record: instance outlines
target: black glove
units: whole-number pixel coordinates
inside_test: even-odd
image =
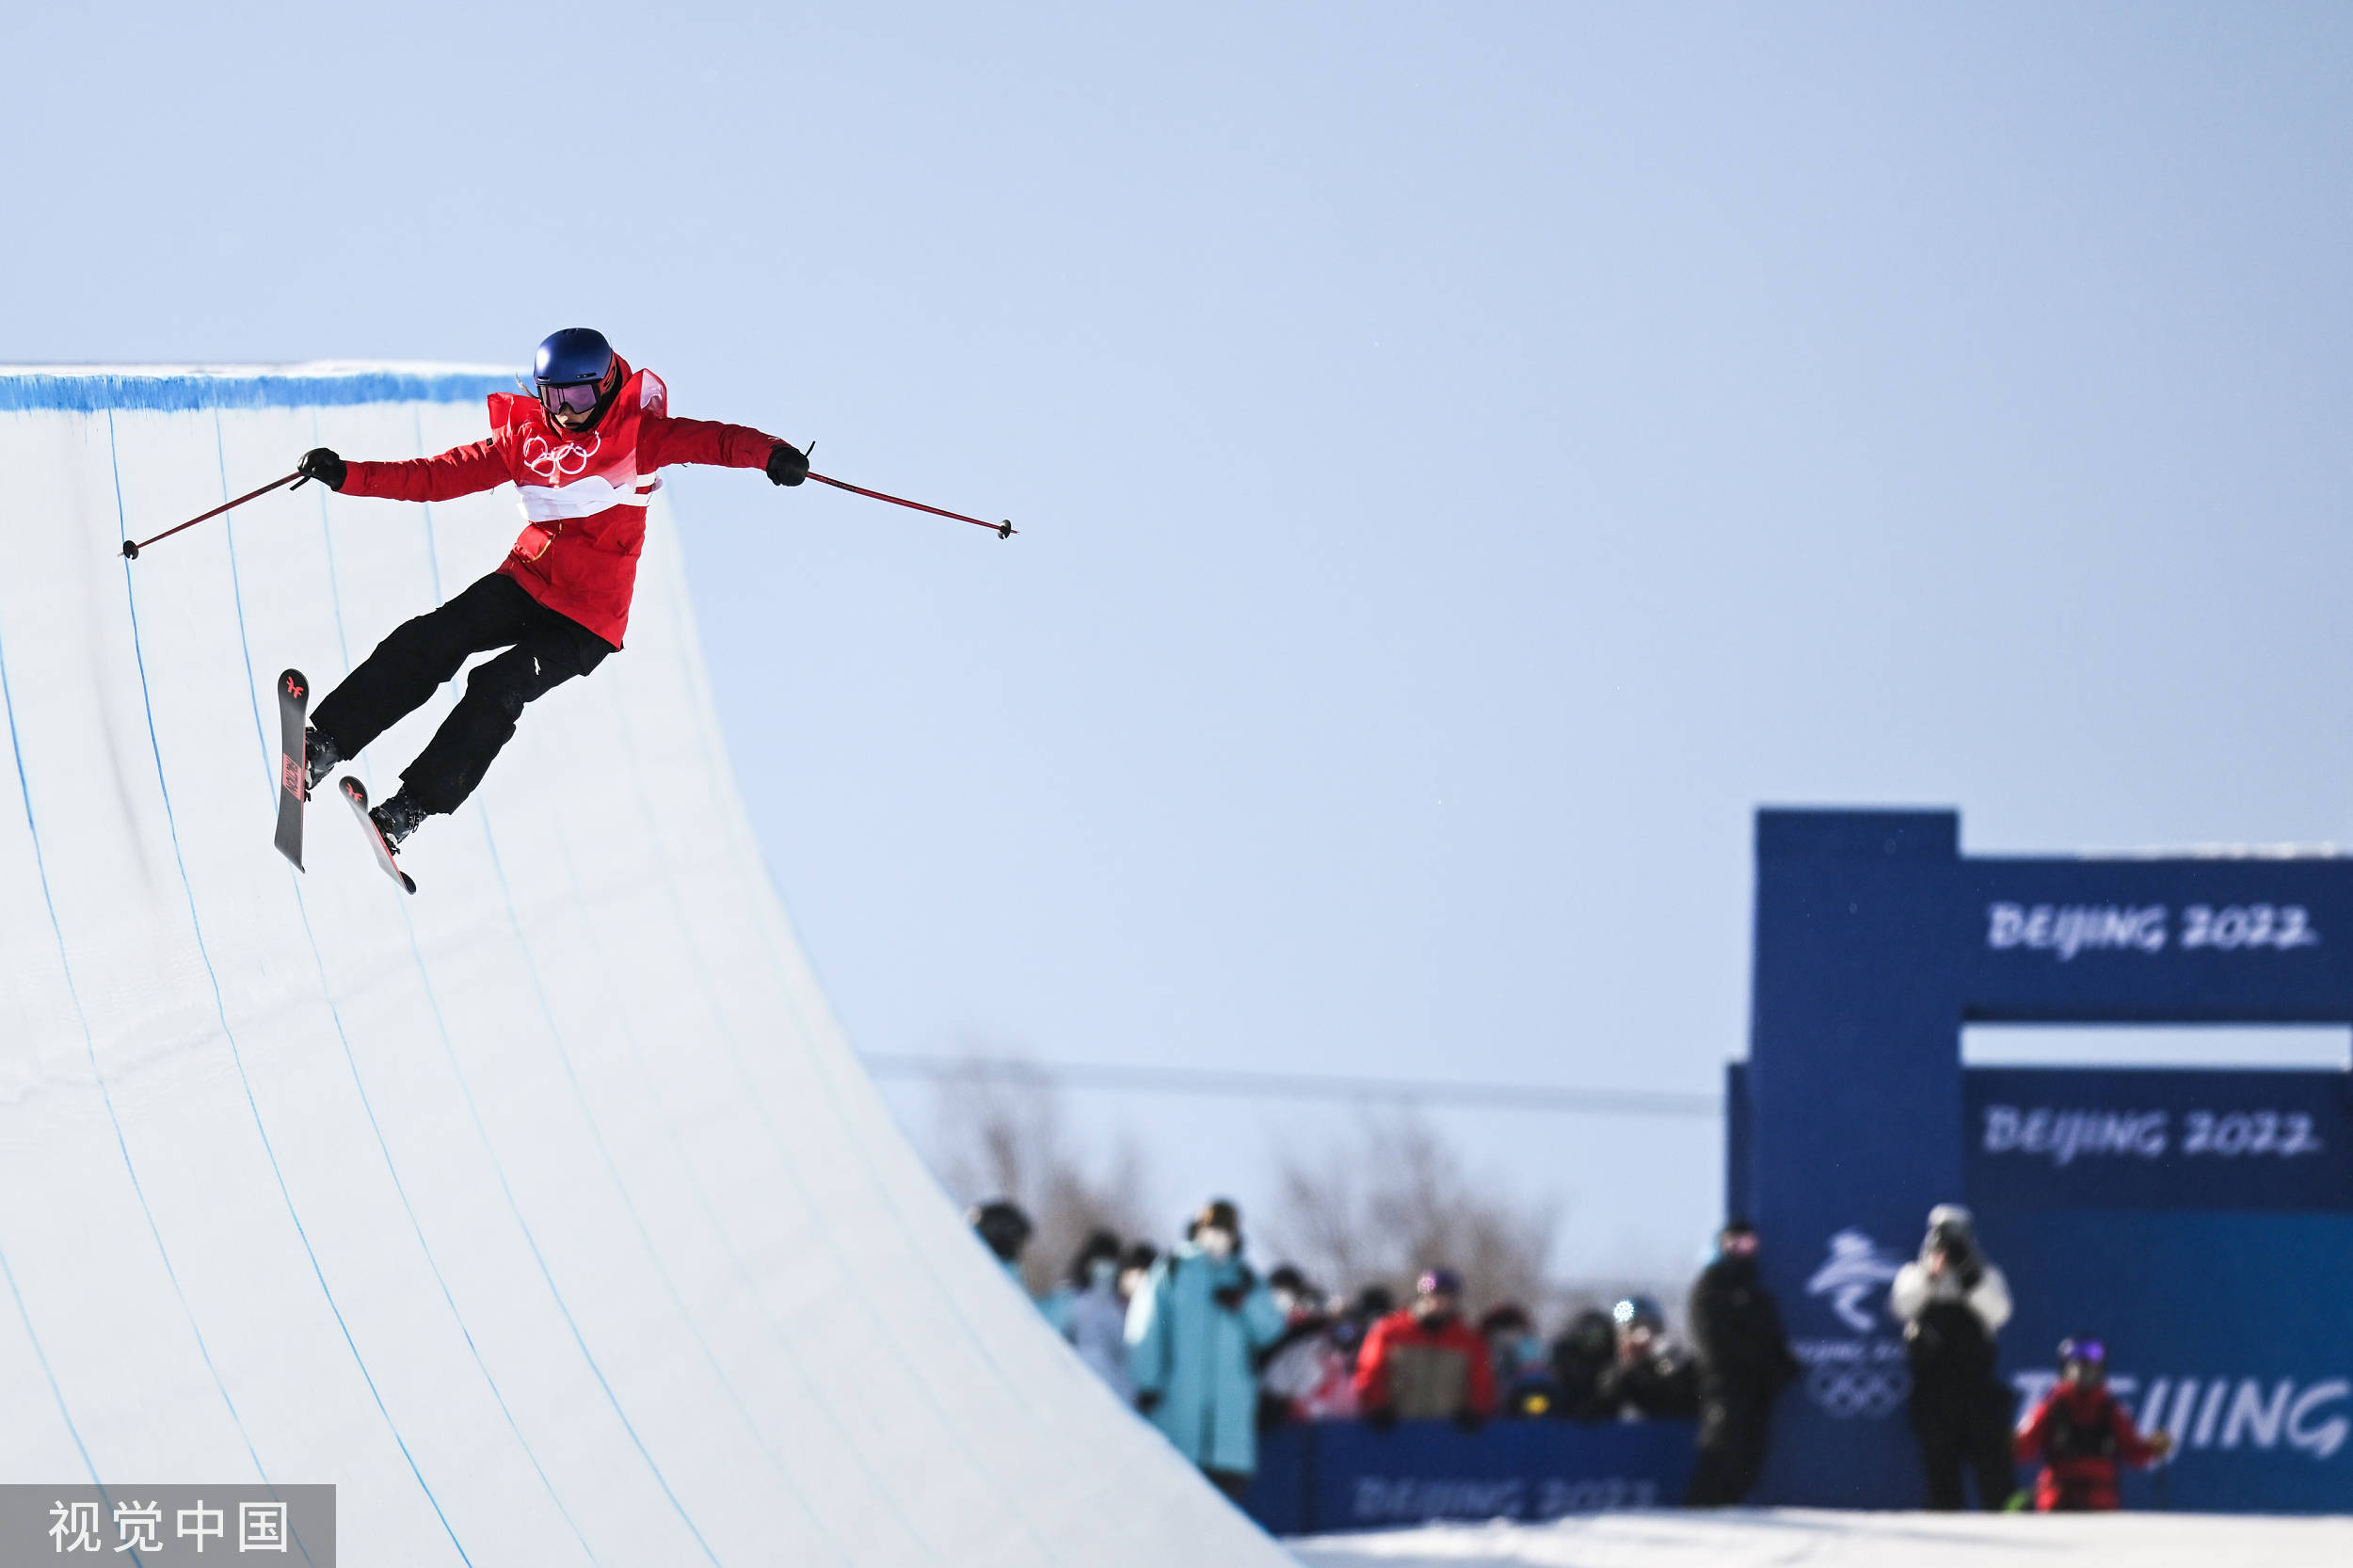
[[[764,471],[775,485],[792,487],[804,483],[809,472],[808,459],[800,450],[784,441],[777,441],[764,464]]]
[[[1135,1406],[1139,1414],[1148,1416],[1160,1406],[1163,1400],[1163,1392],[1157,1390],[1144,1390],[1135,1395]]]
[[[1246,1264],[1241,1266],[1237,1281],[1213,1290],[1212,1296],[1217,1304],[1227,1312],[1238,1312],[1257,1282],[1255,1273]]]
[[[1394,1431],[1400,1419],[1394,1404],[1369,1406],[1361,1412],[1362,1418],[1372,1430],[1385,1433]]]
[[[1466,1408],[1453,1417],[1453,1425],[1460,1431],[1465,1433],[1476,1433],[1485,1425],[1486,1417],[1479,1413]]]
[[[333,450],[322,447],[307,451],[298,462],[297,471],[304,478],[318,481],[336,492],[342,490],[347,476],[347,465]]]

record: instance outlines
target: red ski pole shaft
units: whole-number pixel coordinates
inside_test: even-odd
[[[1016,533],[1009,520],[996,523],[860,487],[811,472],[806,477],[838,488],[905,507],[984,527],[1006,538]]]
[[[289,484],[299,484],[304,477],[298,471],[282,477],[145,540],[124,542],[121,552],[124,558],[135,560],[143,549]]]

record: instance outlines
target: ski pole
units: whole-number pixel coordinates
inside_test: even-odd
[[[969,523],[988,529],[1002,538],[1009,538],[1016,532],[1009,520],[992,523],[980,519],[937,508],[920,503],[869,489],[811,472],[806,477],[838,488],[913,509]]]
[[[298,471],[282,477],[143,541],[124,540],[120,554],[127,560],[136,560],[143,549],[291,483],[297,487],[306,480]]]

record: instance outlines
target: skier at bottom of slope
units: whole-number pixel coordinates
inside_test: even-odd
[[[664,383],[650,370],[632,370],[596,330],[572,327],[540,343],[535,367],[537,396],[489,395],[490,437],[431,457],[386,462],[346,461],[327,447],[305,453],[298,472],[347,495],[421,502],[446,500],[515,483],[527,524],[502,565],[445,603],[399,626],[312,711],[306,744],[307,784],[312,787],[428,698],[473,654],[505,648],[469,674],[463,697],[402,776],[402,788],[368,812],[391,850],[430,815],[452,812],[470,795],[514,730],[524,707],[565,680],[589,673],[622,645],[649,500],[664,466],[680,463],[761,469],[776,485],[799,486],[809,472],[807,457],[790,443],[749,427],[672,417]]]
[[[2102,1342],[2088,1338],[2069,1338],[2059,1345],[2060,1380],[2022,1423],[2014,1444],[2021,1462],[2042,1464],[2032,1505],[2040,1512],[2108,1511],[2121,1508],[2120,1472],[2126,1465],[2145,1467],[2168,1458],[2172,1448],[2172,1436],[2161,1429],[2143,1435],[2106,1384],[2106,1354]]]

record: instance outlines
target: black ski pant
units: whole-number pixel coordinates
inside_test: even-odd
[[[539,603],[510,578],[493,572],[440,606],[398,627],[313,710],[311,723],[345,758],[355,757],[392,724],[421,706],[475,653],[506,649],[469,673],[464,695],[432,739],[402,775],[403,792],[429,813],[451,813],[476,789],[493,759],[511,737],[524,707],[565,680],[590,673],[615,648],[570,618]]]
[[[1975,1473],[1980,1509],[2000,1512],[2017,1489],[2016,1464],[2007,1403],[1997,1404],[1989,1400],[1957,1407],[1915,1411],[1913,1420],[1928,1493],[1929,1509],[1956,1512],[1964,1509],[1963,1470]]]
[[[1767,1459],[1771,1401],[1739,1392],[1709,1397],[1702,1406],[1695,1465],[1684,1501],[1688,1507],[1720,1507],[1738,1504],[1757,1483]]]

